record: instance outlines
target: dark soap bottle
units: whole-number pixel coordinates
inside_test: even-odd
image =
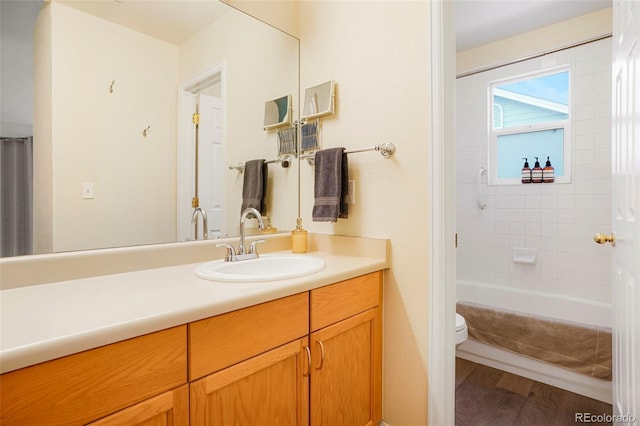
[[[537,159],[532,170],[531,175],[531,179],[532,183],[542,183],[543,177],[543,170],[539,162],[538,157],[533,157]]]
[[[542,179],[543,183],[550,183],[554,182],[554,169],[550,161],[549,157],[548,155],[547,159],[543,172]]]
[[[523,167],[521,171],[521,183],[525,184],[526,183],[531,183],[532,179],[531,173],[532,173],[531,169],[529,165],[527,157],[522,159],[525,161]]]

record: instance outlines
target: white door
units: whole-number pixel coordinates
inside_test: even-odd
[[[208,221],[208,238],[214,238],[223,236],[224,183],[225,176],[224,172],[223,131],[223,103],[221,98],[202,94],[198,94],[200,121],[199,127],[198,178],[199,206],[206,210]]]
[[[614,338],[613,359],[613,411],[615,424],[628,424],[640,422],[640,343],[640,0],[615,0],[614,5],[613,42],[614,46],[613,65],[613,144],[612,167],[613,188],[612,197],[613,216],[612,220],[615,245],[612,249],[613,277],[613,310],[614,314],[613,329]]]
[[[178,122],[178,149],[177,202],[176,220],[177,238],[178,241],[187,241],[195,239],[195,227],[191,224],[193,211],[192,202],[195,192],[195,140],[196,134],[193,122],[193,117],[196,112],[197,104],[197,95],[186,90],[182,89],[180,92]],[[201,226],[199,224],[199,234],[202,235]]]

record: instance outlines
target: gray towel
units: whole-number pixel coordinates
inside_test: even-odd
[[[337,222],[338,218],[348,218],[348,206],[347,202],[348,188],[348,166],[347,155],[344,151],[343,147],[317,151],[315,155],[314,205],[312,212],[312,220],[318,222]]]
[[[241,212],[248,208],[252,207],[258,210],[262,214],[266,214],[266,206],[265,202],[267,185],[268,167],[264,159],[246,161],[244,169],[244,174]]]

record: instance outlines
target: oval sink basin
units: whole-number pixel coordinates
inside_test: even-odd
[[[322,259],[308,255],[278,254],[271,255],[267,254],[255,259],[232,262],[221,260],[212,261],[201,265],[196,268],[195,272],[198,277],[209,280],[225,282],[255,282],[270,281],[300,277],[319,272],[325,268],[325,263]]]

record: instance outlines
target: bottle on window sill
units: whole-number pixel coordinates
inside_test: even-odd
[[[531,169],[529,165],[527,157],[522,159],[525,161],[523,167],[521,171],[521,183],[525,184],[526,183],[531,183]]]
[[[539,162],[538,157],[534,157],[536,160],[534,167],[531,172],[531,182],[534,183],[542,183],[543,179],[543,170]]]
[[[542,181],[544,183],[553,183],[554,181],[554,169],[552,165],[551,164],[549,156],[548,155],[547,160],[544,169],[543,168]]]

